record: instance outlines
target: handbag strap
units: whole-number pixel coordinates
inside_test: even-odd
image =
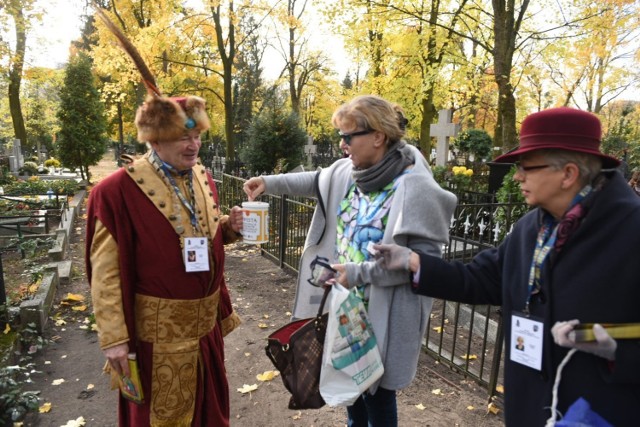
[[[322,316],[327,298],[333,286],[325,286],[324,294],[323,295],[319,308],[317,316],[319,318]]]

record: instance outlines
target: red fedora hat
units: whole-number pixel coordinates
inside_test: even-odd
[[[519,139],[521,144],[516,149],[498,157],[493,161],[503,163],[514,163],[521,155],[535,150],[546,149],[555,149],[580,152],[594,155],[602,159],[603,168],[616,168],[620,163],[619,159],[603,154],[599,149],[601,137],[601,124],[599,118],[591,113],[568,107],[552,108],[528,115],[522,123]]]

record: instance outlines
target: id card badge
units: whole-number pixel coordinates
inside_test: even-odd
[[[183,255],[186,269],[186,272],[194,272],[209,271],[208,240],[206,237],[191,237],[187,238],[184,238],[184,251]]]
[[[528,317],[521,313],[513,312],[511,318],[510,360],[512,361],[540,371],[541,369],[543,349],[543,336],[544,326],[543,322],[539,319]]]

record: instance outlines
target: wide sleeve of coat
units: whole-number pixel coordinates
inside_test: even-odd
[[[501,252],[504,248],[502,244],[499,248],[492,248],[481,251],[468,265],[458,261],[446,261],[439,257],[420,253],[420,276],[418,285],[415,289],[416,293],[432,297],[471,304],[481,304],[502,305],[501,266]]]

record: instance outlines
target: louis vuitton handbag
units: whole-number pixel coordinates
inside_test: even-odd
[[[325,402],[319,392],[320,373],[325,335],[328,318],[328,314],[322,314],[326,299],[332,287],[328,286],[325,291],[316,317],[294,321],[282,327],[269,335],[267,345],[265,349],[267,355],[281,375],[285,387],[291,394],[288,409],[316,409],[324,406]]]

